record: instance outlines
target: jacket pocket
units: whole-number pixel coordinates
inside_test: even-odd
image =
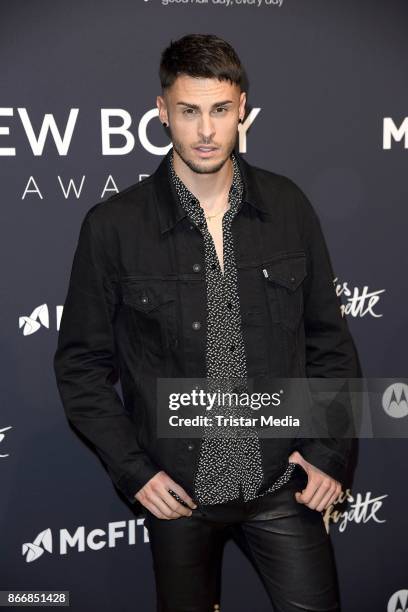
[[[122,302],[131,310],[132,314],[136,318],[138,331],[142,334],[144,345],[155,353],[177,343],[176,287],[174,282],[148,279],[143,280],[125,276],[121,281]]]
[[[296,331],[302,318],[303,310],[303,289],[302,284],[307,274],[306,261],[306,256],[304,251],[295,251],[297,252],[283,254],[276,260],[263,264],[262,271],[265,281],[268,306],[271,316],[273,322],[281,325],[292,332]]]

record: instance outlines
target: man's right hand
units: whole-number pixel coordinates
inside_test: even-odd
[[[168,476],[166,472],[162,470],[156,474],[135,494],[135,498],[154,515],[158,518],[163,519],[174,519],[183,516],[191,516],[192,512],[190,508],[196,508],[197,506],[183,488]],[[184,501],[188,504],[189,508],[184,506],[173,497],[167,490],[172,489]]]

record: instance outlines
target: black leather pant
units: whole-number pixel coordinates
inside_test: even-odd
[[[222,504],[199,506],[193,512],[192,516],[175,519],[160,519],[148,512],[145,522],[149,534],[156,584],[157,612],[212,612],[219,609],[220,599],[222,541],[227,531],[236,535],[259,573],[275,612],[313,611],[318,612],[339,612],[340,608],[335,566],[330,538],[326,531],[321,513],[297,502],[294,496],[295,491],[301,491],[307,482],[306,473],[297,465],[290,481],[277,490],[249,502],[235,500]]]

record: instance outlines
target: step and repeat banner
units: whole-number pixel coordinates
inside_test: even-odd
[[[49,605],[68,605],[77,612],[130,611],[153,612],[156,608],[154,578],[147,528],[114,486],[93,449],[68,426],[58,393],[52,364],[79,227],[89,207],[152,174],[171,145],[158,118],[156,96],[161,94],[158,73],[161,52],[171,41],[189,33],[213,33],[227,40],[237,51],[248,75],[247,113],[239,135],[239,150],[251,164],[288,176],[305,191],[319,215],[336,272],[335,285],[357,347],[364,375],[382,383],[375,410],[407,428],[407,261],[408,193],[407,178],[408,119],[407,44],[408,4],[400,0],[167,0],[2,2],[1,21],[0,129],[1,215],[1,284],[0,539],[0,591],[64,592],[60,599],[43,599]],[[343,612],[399,612],[408,610],[407,515],[407,439],[402,435],[357,438],[343,497],[323,515],[336,557]],[[221,608],[224,612],[265,611],[272,609],[258,576],[236,540],[225,540]]]

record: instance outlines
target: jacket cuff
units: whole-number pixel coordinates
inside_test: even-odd
[[[116,484],[118,488],[132,504],[134,504],[139,501],[135,498],[135,494],[157,473],[162,470],[154,464],[147,458],[141,458],[141,463],[138,468],[134,473],[123,475]]]
[[[305,460],[342,484],[344,483],[345,478],[347,471],[347,460],[342,459],[337,452],[331,450],[318,439],[304,439],[301,443],[297,444],[296,448],[304,458]]]

